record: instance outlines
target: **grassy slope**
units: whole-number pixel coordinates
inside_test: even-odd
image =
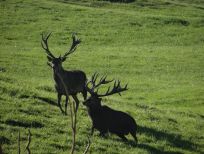
[[[0,77],[0,140],[6,153],[16,153],[18,130],[21,129],[22,149],[27,139],[26,129],[31,127],[32,137],[31,150],[35,153],[67,153],[71,144],[71,133],[69,116],[62,116],[56,104],[56,96],[53,86],[52,73],[46,64],[46,58],[40,46],[40,34],[44,31],[53,31],[53,35],[50,39],[50,47],[56,56],[63,53],[69,46],[71,32],[76,31],[83,42],[75,53],[63,64],[66,69],[83,69],[89,77],[96,71],[102,74],[106,74],[110,77],[119,78],[124,83],[128,82],[130,90],[124,93],[122,97],[116,95],[104,99],[104,103],[112,107],[129,113],[136,119],[139,126],[139,145],[125,144],[119,140],[116,136],[112,135],[106,139],[100,138],[95,132],[91,149],[92,153],[148,153],[199,153],[204,152],[204,128],[203,115],[204,90],[203,85],[204,69],[204,54],[203,50],[204,36],[204,16],[203,1],[186,1],[165,1],[161,0],[154,3],[150,0],[145,2],[141,0],[131,4],[111,4],[107,2],[96,2],[89,1],[79,2],[46,0],[42,2],[37,0],[31,2],[22,0],[0,1],[0,64],[1,68]],[[77,151],[81,153],[86,145],[86,137],[90,129],[91,124],[85,109],[81,104],[78,115]],[[131,136],[127,137],[132,140]]]

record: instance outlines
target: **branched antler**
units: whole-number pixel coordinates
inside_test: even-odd
[[[113,81],[114,80],[110,80],[108,81],[106,80],[107,76],[105,76],[101,77],[98,84],[96,84],[96,80],[97,80],[99,74],[97,73],[95,73],[92,77],[91,82],[93,86],[92,88],[94,89],[98,87],[103,84],[106,84]]]
[[[81,40],[76,38],[76,36],[73,32],[72,37],[72,44],[69,50],[69,51],[66,52],[62,57],[63,60],[65,60],[69,54],[73,53],[76,49],[77,45],[81,42]]]
[[[51,58],[55,58],[55,57],[51,52],[49,49],[48,44],[48,40],[51,34],[52,33],[50,33],[45,36],[44,36],[42,32],[41,36],[42,34],[42,39],[41,43],[42,47],[46,52],[49,57]]]
[[[106,80],[107,76],[104,76],[100,78],[98,83],[96,84],[97,79],[99,75],[98,73],[94,73],[94,75],[92,76],[90,81],[88,83],[87,81],[86,87],[90,94],[97,94],[97,92],[94,92],[95,89],[100,86],[100,85],[109,83],[113,81],[114,80]],[[92,85],[92,87],[90,88],[88,88],[88,84],[91,83]]]
[[[108,89],[105,94],[97,94],[99,98],[100,97],[111,95],[117,93],[120,95],[122,95],[119,93],[127,90],[129,90],[127,88],[127,84],[122,88],[120,84],[120,83],[119,79],[118,81],[115,81],[114,84],[113,88],[110,90],[110,86]]]
[[[112,87],[109,87],[105,94],[98,94],[98,88],[96,91],[96,87],[97,89],[100,85],[109,83],[113,81],[114,80],[106,80],[107,76],[102,76],[104,77],[100,78],[99,82],[96,84],[97,79],[99,75],[98,73],[94,73],[94,74],[91,78],[91,80],[87,82],[86,87],[87,91],[92,95],[97,95],[95,96],[101,97],[111,95],[117,93],[120,95],[120,91],[121,92],[128,90],[127,88],[127,84],[123,87],[122,88],[119,80],[114,82],[114,85],[112,89],[110,88]],[[92,87],[91,85],[91,88],[88,87],[88,86],[91,82]]]

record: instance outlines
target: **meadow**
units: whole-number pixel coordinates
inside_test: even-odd
[[[71,140],[70,113],[66,116],[62,115],[57,105],[57,98],[51,69],[47,64],[46,55],[41,46],[41,33],[52,32],[49,42],[50,50],[57,56],[62,55],[70,48],[72,32],[76,32],[78,36],[82,41],[75,52],[62,65],[68,70],[77,69],[85,71],[89,79],[94,72],[109,76],[108,79],[119,79],[124,86],[127,82],[129,90],[123,93],[121,97],[117,95],[110,96],[103,99],[103,104],[128,113],[138,122],[138,145],[134,146],[132,137],[128,136],[129,143],[124,143],[117,136],[109,134],[106,138],[101,138],[96,130],[91,140],[90,153],[127,154],[162,153],[204,153],[204,21],[204,0],[137,0],[132,3],[111,3],[107,1],[87,0],[46,0],[42,1],[38,0],[0,0],[0,142],[4,153],[17,153],[18,146],[17,142],[19,129],[21,133],[21,148],[24,149],[27,142],[28,128],[32,134],[32,141],[30,147],[32,153],[68,153],[71,147]],[[76,144],[76,153],[83,153],[87,143],[87,136],[90,132],[91,121],[84,106],[80,103],[78,114]],[[104,86],[100,92],[104,92],[108,88]],[[80,102],[84,101],[79,93]]]

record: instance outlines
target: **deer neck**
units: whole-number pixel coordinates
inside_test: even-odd
[[[100,114],[102,110],[102,107],[98,106],[100,107],[89,107],[87,108],[88,110],[89,115],[92,117],[94,117],[94,115]]]
[[[62,80],[63,79],[65,70],[64,71],[63,67],[59,67],[61,68],[53,69],[53,73],[54,79],[56,83],[61,83],[61,80],[59,76],[61,76]]]

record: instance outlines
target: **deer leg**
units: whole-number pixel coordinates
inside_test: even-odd
[[[60,103],[61,101],[61,97],[62,95],[58,93],[58,105],[62,113],[63,113],[63,111]]]
[[[68,97],[66,95],[65,107],[65,115],[67,115],[67,109],[68,101]]]
[[[85,87],[82,92],[84,100],[86,100],[87,96],[87,91]]]
[[[79,104],[79,101],[76,95],[72,95],[73,98],[76,104],[76,112],[77,112]]]
[[[130,132],[130,133],[134,139],[137,145],[138,141],[136,136],[136,132]]]
[[[106,132],[104,131],[100,131],[99,137],[100,136],[101,137],[105,137]]]
[[[126,142],[127,141],[128,141],[126,137],[125,136],[121,134],[117,134],[121,139],[122,137],[122,140]]]

